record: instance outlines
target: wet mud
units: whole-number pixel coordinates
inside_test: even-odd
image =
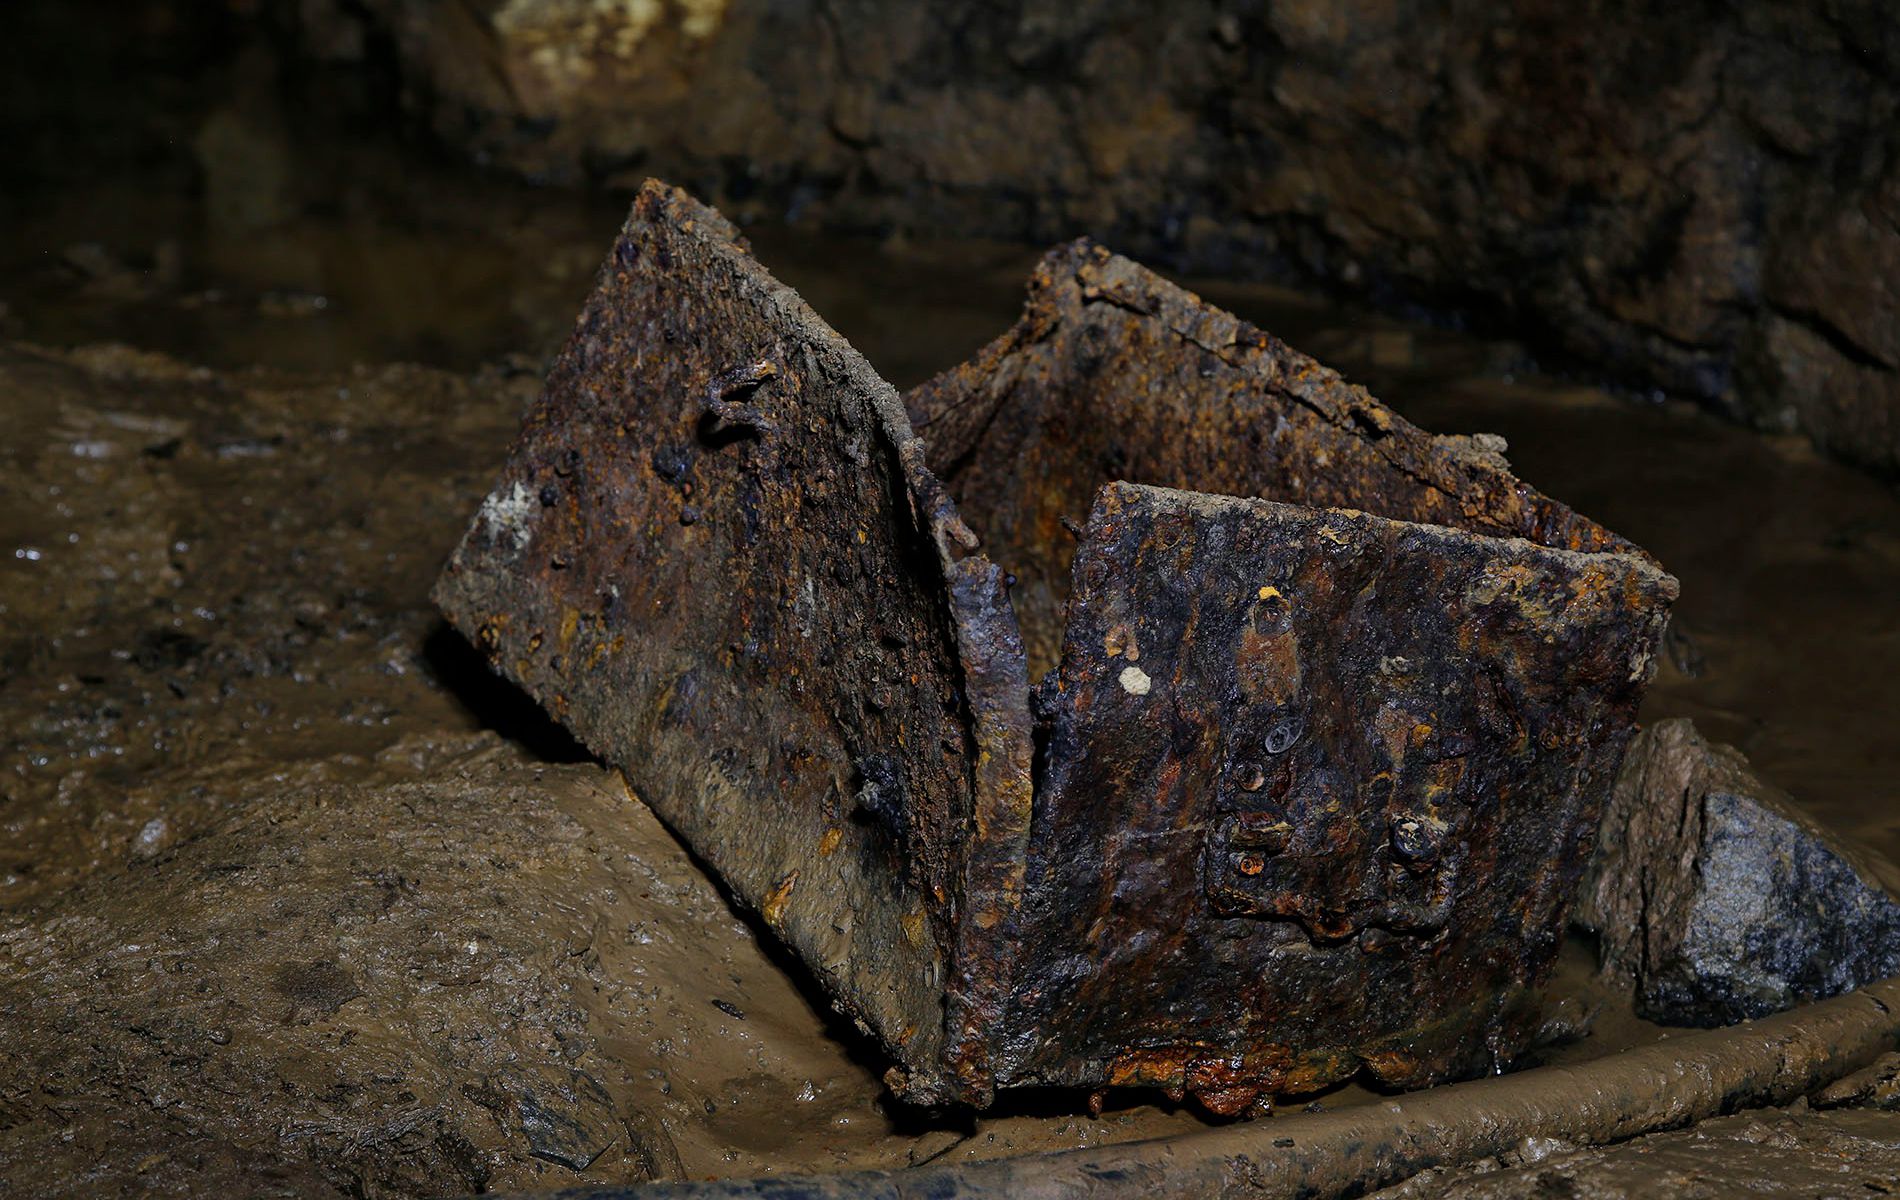
[[[1900,1123],[1891,1114],[1858,1110],[1819,1112],[1799,1106],[1718,1117],[1689,1129],[1656,1134],[1608,1150],[1582,1150],[1551,1139],[1528,1140],[1517,1152],[1461,1169],[1429,1172],[1395,1187],[1370,1194],[1376,1200],[1499,1200],[1527,1196],[1558,1196],[1576,1200],[1634,1200],[1661,1195],[1680,1200],[1713,1200],[1740,1195],[1803,1197],[1887,1194],[1900,1174]]]
[[[440,624],[426,592],[539,380],[507,366],[460,374],[399,365],[320,376],[262,370],[217,373],[122,347],[58,351],[15,345],[0,355],[7,426],[0,638],[5,848],[0,1019],[25,1049],[0,1069],[0,1178],[35,1193],[249,1191],[431,1195],[494,1188],[904,1165],[1145,1138],[1206,1127],[1196,1111],[1134,1092],[1094,1118],[1081,1094],[1031,1095],[979,1119],[909,1110],[883,1096],[881,1063],[638,802]],[[1510,429],[1519,465],[1652,545],[1683,577],[1687,627],[1649,705],[1728,729],[1820,819],[1892,855],[1891,747],[1865,724],[1892,707],[1900,506],[1884,488],[1789,443],[1766,442],[1693,413],[1472,371],[1478,347],[1402,329],[1414,352],[1386,385],[1438,429]],[[1597,983],[1587,946],[1566,948],[1538,1061],[1576,1061],[1658,1035]],[[1312,339],[1349,351],[1361,333],[1318,326]],[[1751,536],[1728,513],[1769,517],[1771,536]],[[1371,1096],[1355,1085],[1316,1099],[1332,1108]],[[1269,295],[1254,309],[1324,317]]]

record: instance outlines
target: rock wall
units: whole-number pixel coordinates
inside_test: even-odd
[[[444,140],[484,160],[549,181],[631,183],[652,172],[689,186],[733,212],[807,216],[831,225],[1051,240],[1084,231],[1174,270],[1323,281],[1387,304],[1507,327],[1568,369],[1693,396],[1759,426],[1805,430],[1831,452],[1888,471],[1900,462],[1900,159],[1900,29],[1873,0],[1826,0],[1812,4],[1527,0],[1506,10],[1468,0],[997,0],[960,6],[839,0],[276,0],[302,46],[329,58],[378,57],[393,64],[405,103]]]

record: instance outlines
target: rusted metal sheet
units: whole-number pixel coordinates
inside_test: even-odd
[[[1035,270],[1022,320],[973,359],[906,397],[936,467],[991,554],[1019,578],[1011,596],[1039,687],[1041,745],[1010,1002],[992,1012],[999,1080],[1154,1085],[1193,1092],[1222,1112],[1366,1071],[1391,1084],[1414,1085],[1491,1066],[1522,1046],[1677,586],[1644,552],[1514,478],[1495,438],[1433,437],[1284,343],[1086,241],[1053,250]]]
[[[722,217],[669,187],[644,187],[501,475],[439,580],[435,597],[452,621],[584,743],[623,770],[632,786],[800,955],[832,994],[914,1072],[919,1093],[955,1092],[940,1076],[965,867],[981,873],[967,829],[982,818],[977,785],[1012,765],[1027,805],[1028,724],[1022,671],[982,606],[1007,612],[994,571],[979,557],[957,562],[955,511],[926,470],[896,393],[794,294],[760,268]],[[984,689],[1005,689],[1023,715],[1013,722]],[[952,612],[952,597],[974,624],[966,637]]]
[[[1522,1042],[1585,855],[1580,843],[1621,754],[1596,748],[1608,722],[1626,723],[1648,674],[1628,646],[1627,571],[1615,556],[1570,553],[1353,512],[1112,484],[1101,490],[1079,550],[1060,667],[1047,696],[1050,730],[1030,872],[1042,987],[1005,1018],[1017,1030],[1056,1030],[1012,1069],[1044,1079],[1154,1083],[1199,1091],[1212,1108],[1237,1111],[1263,1092],[1306,1091],[1365,1066],[1384,1082],[1409,1086],[1484,1068]]]
[[[1084,243],[1053,251],[1036,273],[1022,322],[965,365],[899,400],[856,354],[752,260],[724,221],[672,189],[646,186],[506,468],[437,586],[449,617],[630,782],[802,956],[842,1008],[877,1035],[894,1061],[892,1086],[910,1100],[987,1103],[998,1086],[1161,1085],[1228,1113],[1364,1071],[1409,1086],[1490,1065],[1522,1044],[1676,585],[1645,554],[1517,481],[1489,442],[1424,434],[1311,360],[1128,262]]]

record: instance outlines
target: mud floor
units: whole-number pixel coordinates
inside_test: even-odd
[[[1522,1196],[1569,1200],[1639,1200],[1644,1197],[1669,1197],[1673,1200],[1720,1200],[1734,1196],[1861,1197],[1891,1194],[1900,1175],[1900,1123],[1891,1114],[1856,1110],[1817,1112],[1799,1108],[1735,1114],[1706,1121],[1690,1129],[1656,1134],[1604,1150],[1580,1150],[1549,1139],[1526,1145],[1506,1161],[1492,1161],[1453,1171],[1432,1171],[1396,1187],[1372,1194],[1375,1200],[1513,1200]]]
[[[0,1016],[14,1050],[0,1066],[0,1181],[25,1193],[256,1191],[405,1195],[904,1163],[1159,1135],[1203,1119],[1150,1095],[1115,1096],[1100,1119],[1074,1094],[1020,1098],[981,1120],[904,1111],[882,1099],[878,1063],[623,787],[482,666],[427,608],[426,591],[538,380],[506,365],[463,374],[396,365],[329,374],[207,370],[122,347],[56,351],[16,345],[0,353],[0,665],[0,823]],[[1892,854],[1894,743],[1881,735],[1900,658],[1900,503],[1879,483],[1687,411],[1484,370],[1496,348],[1297,306],[1283,295],[1223,294],[1366,375],[1434,427],[1505,429],[1527,475],[1642,540],[1684,577],[1684,626],[1651,703],[1738,742],[1829,822]],[[1586,1038],[1542,1053],[1560,1061],[1656,1035],[1610,1000]],[[1572,946],[1560,975],[1556,1030],[1607,999],[1591,991],[1588,950]],[[991,311],[981,278],[969,284],[971,314]],[[852,248],[890,271],[886,250]]]
[[[623,197],[561,198],[399,158],[377,138],[314,137],[272,102],[267,70],[240,58],[233,71],[252,102],[154,108],[171,154],[112,157],[117,174],[50,171],[5,198],[0,313],[0,360],[0,1043],[0,1195],[416,1195],[915,1163],[1160,1135],[1204,1121],[1152,1094],[1115,1095],[1098,1118],[1079,1094],[1017,1096],[983,1118],[905,1110],[884,1099],[878,1060],[638,802],[446,629],[427,604],[427,588],[485,486],[622,213]],[[1341,310],[1277,289],[1208,285],[1206,294],[1345,371],[1429,429],[1504,433],[1523,477],[1652,550],[1683,580],[1679,619],[1645,715],[1690,715],[1839,830],[1900,859],[1900,498],[1889,485],[1677,405],[1547,380],[1517,349]],[[753,231],[760,255],[902,387],[957,361],[1010,322],[1033,248],[830,239],[788,226]],[[1421,1181],[1413,1194],[1713,1195],[1729,1170],[1770,1194],[1833,1194],[1894,1180],[1900,1121],[1884,1113],[1748,1114],[1606,1152],[1504,1164],[1492,1173]],[[1567,948],[1539,1061],[1573,1061],[1660,1035],[1592,983],[1588,946]],[[1369,1094],[1349,1087],[1314,1100],[1350,1104]]]

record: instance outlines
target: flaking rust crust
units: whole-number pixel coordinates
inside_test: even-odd
[[[1241,1109],[1262,1093],[1310,1091],[1365,1067],[1385,1083],[1412,1086],[1489,1067],[1521,1045],[1537,1012],[1535,991],[1555,954],[1604,791],[1613,777],[1647,673],[1632,664],[1631,642],[1655,637],[1630,612],[1662,610],[1665,577],[1613,555],[1569,552],[1366,515],[1115,484],[1103,488],[1078,555],[1061,666],[1052,688],[1048,764],[1038,792],[1047,834],[1034,841],[1029,919],[1042,945],[1006,1027],[1027,1035],[1013,1073],[1053,1081],[1109,1079],[1194,1090],[1216,1111]]]
[[[999,1084],[1162,1085],[1230,1113],[1277,1093],[1309,1091],[1361,1070],[1408,1087],[1493,1066],[1522,1046],[1677,586],[1645,552],[1514,478],[1495,439],[1432,436],[1279,340],[1085,240],[1052,250],[1034,272],[1021,321],[971,360],[905,397],[931,458],[991,555],[1018,577],[1011,596],[1041,693],[1040,760],[1006,1004],[991,1012],[991,1067]]]
[[[1073,536],[1103,482],[1123,480],[1220,495],[1257,496],[1313,507],[1351,508],[1498,537],[1523,537],[1539,544],[1648,557],[1645,552],[1516,479],[1490,438],[1430,435],[1306,355],[1133,263],[1083,239],[1049,252],[1031,277],[1024,315],[1017,325],[966,363],[918,387],[905,398],[914,424],[929,444],[930,466],[945,479],[991,556],[1019,577],[1013,595],[1036,676],[1054,667],[1060,642]]]
[[[978,753],[1017,767],[1027,797],[1027,696],[1003,667],[1004,699],[965,693],[964,660],[987,682],[987,637],[960,652],[953,598],[982,592],[994,568],[956,543],[969,538],[926,470],[896,393],[793,293],[758,267],[725,219],[673,188],[644,186],[501,476],[438,582],[436,601],[503,671],[626,776],[635,788],[805,960],[836,999],[910,1069],[901,1085],[916,1096],[950,1096],[956,1085],[940,1079],[968,827],[994,806],[978,803]]]
[[[987,1104],[1002,1085],[1161,1085],[1228,1113],[1361,1071],[1407,1086],[1488,1065],[1521,1045],[1676,585],[1641,551],[1518,482],[1489,442],[1427,436],[1314,362],[1128,262],[1082,242],[1053,252],[1038,269],[1023,322],[973,360],[908,397],[927,449],[892,389],[795,296],[758,267],[724,219],[672,188],[646,185],[507,465],[438,583],[437,602],[498,666],[607,759],[786,941],[897,1062],[888,1079],[907,1100]],[[983,556],[958,502],[996,554]]]

